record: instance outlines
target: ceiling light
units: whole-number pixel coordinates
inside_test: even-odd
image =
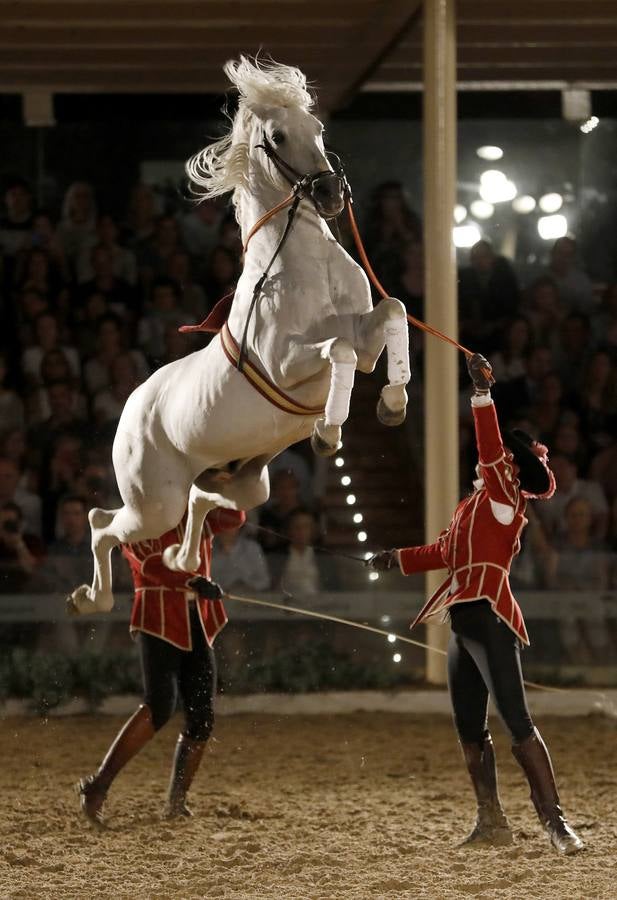
[[[504,155],[503,151],[500,147],[492,145],[486,145],[478,148],[476,151],[477,156],[482,159],[489,161],[495,161],[501,159]]]
[[[490,218],[494,213],[494,207],[492,203],[487,202],[484,200],[476,200],[471,203],[470,210],[475,217],[482,220]]]
[[[476,244],[481,238],[481,232],[477,225],[472,224],[453,227],[453,239],[454,243],[457,248],[469,248]]]
[[[568,230],[568,224],[565,216],[559,214],[555,215],[540,217],[537,224],[538,233],[543,240],[554,240],[566,235]]]
[[[512,203],[512,207],[515,212],[523,214],[527,214],[533,211],[536,206],[536,201],[531,195],[522,195],[515,198]]]
[[[542,196],[539,201],[539,206],[542,211],[548,214],[556,213],[563,205],[563,198],[561,194],[554,192],[552,193],[548,193]]]

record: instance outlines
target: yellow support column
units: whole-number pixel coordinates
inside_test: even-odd
[[[425,320],[448,335],[456,338],[458,328],[456,256],[452,238],[453,212],[456,199],[457,126],[456,105],[456,33],[455,0],[424,0],[424,228],[426,283]],[[458,500],[459,482],[457,351],[444,342],[427,335],[425,342],[425,478],[426,540],[431,543],[448,523]],[[428,682],[442,685],[446,681],[445,657],[427,650],[426,675]],[[427,642],[443,649],[447,646],[449,627],[430,621],[427,632]],[[443,579],[443,571],[427,574],[426,586],[429,595]]]

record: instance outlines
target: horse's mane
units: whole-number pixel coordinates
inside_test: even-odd
[[[298,68],[280,64],[272,60],[250,59],[241,55],[238,61],[230,60],[224,66],[225,73],[239,94],[238,110],[231,120],[231,127],[225,135],[196,154],[186,163],[186,172],[190,179],[192,195],[197,199],[211,198],[247,187],[249,149],[248,140],[254,107],[260,106],[296,108],[307,111],[313,106],[313,98],[307,88],[306,77]]]

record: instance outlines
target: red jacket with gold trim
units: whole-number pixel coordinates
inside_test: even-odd
[[[195,575],[210,577],[212,539],[218,532],[236,529],[246,521],[245,512],[220,508],[216,508],[207,515],[200,550],[201,565],[195,573],[175,572],[166,567],[162,560],[163,551],[172,544],[181,543],[184,533],[184,521],[157,539],[122,546],[122,553],[128,560],[133,578],[135,593],[130,623],[131,632],[142,631],[160,638],[186,651],[192,650],[189,603],[196,603],[205,638],[210,647],[227,621],[227,616],[221,600],[211,601],[198,597],[186,583]]]
[[[398,550],[400,566],[403,574],[448,568],[448,577],[431,597],[413,622],[411,627],[457,603],[485,598],[489,600],[495,612],[525,644],[530,644],[521,611],[512,594],[509,582],[509,573],[512,560],[520,550],[520,535],[527,522],[525,515],[526,502],[513,471],[511,454],[504,448],[493,402],[489,400],[487,405],[472,405],[479,458],[479,481],[473,494],[459,502],[449,526],[434,544]]]

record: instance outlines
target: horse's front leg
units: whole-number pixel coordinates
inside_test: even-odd
[[[377,409],[377,416],[382,423],[389,426],[400,425],[406,417],[407,395],[405,388],[410,379],[409,340],[407,317],[404,305],[396,298],[385,298],[372,311],[361,316],[359,320],[358,351],[358,367],[363,371],[372,371],[385,344],[387,355],[387,368],[388,384],[383,387]]]
[[[330,385],[324,415],[316,420],[311,439],[312,448],[318,455],[329,456],[337,452],[341,445],[341,429],[349,414],[350,402],[357,362],[357,355],[350,341],[344,338],[339,337],[311,345],[294,342],[289,348],[289,354],[281,369],[283,387],[291,387],[295,384],[317,373],[325,361],[329,362],[331,367]]]

